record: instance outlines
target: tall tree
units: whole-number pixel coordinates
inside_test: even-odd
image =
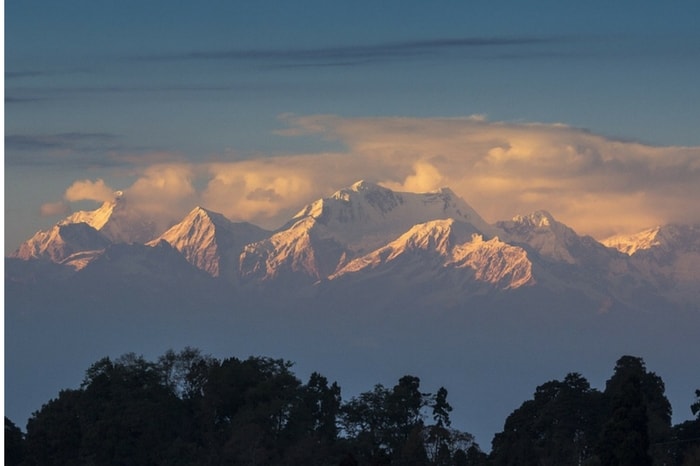
[[[290,421],[300,399],[299,390],[301,383],[291,372],[291,363],[283,360],[258,357],[252,357],[242,361],[236,358],[230,358],[213,364],[203,389],[202,406],[205,428],[209,431],[204,435],[211,451],[216,451],[218,445],[225,445],[223,452],[224,456],[215,461],[222,462],[269,464],[290,444]]]
[[[391,447],[393,451],[400,451],[411,435],[416,429],[420,430],[423,426],[422,408],[425,406],[427,397],[420,392],[420,378],[408,375],[400,378],[397,384],[394,386],[387,399],[387,412],[391,425],[391,430],[393,433],[391,441]]]
[[[435,424],[426,427],[426,448],[428,452],[428,456],[432,459],[433,464],[440,465],[447,465],[452,463],[452,436],[449,429],[451,422],[449,414],[452,410],[452,406],[447,401],[448,392],[444,387],[440,387],[432,400],[432,416]]]
[[[327,378],[314,371],[310,377],[306,385],[302,387],[302,403],[299,410],[299,416],[305,418],[303,421],[306,425],[307,432],[316,434],[321,441],[332,442],[337,438],[338,431],[337,426],[341,403],[341,392],[340,388],[336,382],[329,385]]]
[[[602,466],[647,466],[652,464],[652,459],[649,453],[648,417],[646,412],[640,378],[635,375],[630,375],[617,386],[615,393],[611,395],[611,416],[604,426],[599,454]]]
[[[665,395],[665,386],[662,379],[654,373],[648,371],[642,358],[626,355],[618,359],[613,375],[606,383],[604,395],[608,420],[602,435],[600,452],[602,460],[611,457],[611,449],[617,451],[616,455],[638,454],[631,451],[642,452],[650,457],[655,464],[663,464],[670,461],[671,419],[671,405]],[[612,435],[621,441],[625,439],[625,443],[615,446],[608,435]],[[626,445],[631,449],[627,454],[621,451]],[[642,426],[646,428],[645,432],[641,432]],[[642,457],[637,461],[645,461]],[[625,438],[624,431],[628,434]]]
[[[358,461],[362,463],[378,463],[389,461],[391,456],[390,427],[390,419],[387,410],[387,401],[390,391],[381,384],[376,384],[372,391],[364,392],[346,402],[341,409],[341,424],[342,430],[356,456]]]
[[[429,396],[420,393],[420,378],[408,375],[401,378],[395,386],[390,390],[381,385],[376,385],[372,391],[362,393],[343,405],[341,421],[343,431],[356,451],[360,462],[383,464],[387,462],[406,462],[408,456],[426,462],[423,435],[423,409]]]
[[[561,381],[551,381],[537,387],[533,399],[525,402],[506,419],[503,431],[494,437],[491,458],[495,465],[536,465],[580,464],[592,455],[600,423],[601,394],[591,388],[587,380],[577,373],[570,373]]]

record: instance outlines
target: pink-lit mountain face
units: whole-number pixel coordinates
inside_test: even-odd
[[[119,275],[114,257],[109,262],[103,258],[107,250],[116,255],[114,245],[121,245],[119,250],[133,258],[165,242],[184,258],[182,263],[238,290],[268,290],[267,296],[309,296],[341,293],[344,286],[357,290],[366,287],[374,294],[410,296],[415,289],[430,290],[421,292],[415,301],[444,306],[463,306],[472,295],[496,294],[531,288],[561,295],[569,293],[583,296],[597,309],[610,307],[611,303],[633,308],[658,298],[675,306],[698,308],[700,299],[700,227],[668,225],[627,237],[612,238],[601,243],[588,236],[581,236],[543,210],[490,225],[471,207],[447,188],[427,193],[396,192],[369,182],[361,181],[305,206],[279,230],[270,232],[248,223],[234,223],[220,214],[198,207],[166,231],[158,234],[151,223],[120,194],[95,211],[75,213],[47,231],[39,232],[22,244],[12,257],[29,263],[49,262],[69,267],[79,283],[82,270],[95,261],[94,267],[115,268],[110,273]],[[13,277],[11,263],[7,280],[20,280],[27,272]],[[51,273],[33,277],[51,283]],[[124,271],[123,281],[129,281],[129,274]],[[175,269],[163,272],[179,275]]]
[[[633,235],[617,236],[603,240],[603,244],[609,247],[615,248],[629,256],[629,260],[645,280],[650,283],[663,295],[674,301],[680,300],[687,306],[697,309],[700,305],[700,225],[689,225],[669,224],[648,229]]]
[[[238,259],[243,248],[248,244],[262,239],[269,236],[269,232],[249,223],[238,223],[232,222],[219,213],[212,212],[200,207],[196,207],[180,222],[170,228],[154,240],[146,244],[155,245],[161,241],[165,241],[182,254],[188,262],[207,273],[213,277],[235,277],[238,269]]]

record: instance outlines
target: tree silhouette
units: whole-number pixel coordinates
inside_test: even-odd
[[[25,447],[24,442],[24,436],[22,432],[9,418],[5,417],[5,441],[4,445],[5,459],[5,464],[8,466],[12,466],[21,464],[24,458],[24,451]]]
[[[670,461],[671,452],[669,447],[671,438],[671,406],[665,395],[665,387],[661,378],[653,372],[648,372],[642,358],[625,355],[618,359],[613,375],[606,383],[604,395],[608,416],[608,420],[603,429],[599,451],[603,464],[646,464],[649,460],[662,464]],[[631,457],[638,463],[611,463],[606,461],[627,461]]]
[[[491,458],[495,465],[523,465],[532,464],[542,465],[579,464],[592,456],[600,426],[601,393],[591,388],[587,380],[577,373],[570,373],[561,381],[551,381],[537,387],[533,399],[525,402],[506,419],[504,430],[494,437]]]
[[[641,382],[637,376],[630,376],[621,383],[612,397],[612,416],[604,426],[599,454],[602,465],[637,466],[652,465],[652,459],[649,453],[648,419],[642,393]]]

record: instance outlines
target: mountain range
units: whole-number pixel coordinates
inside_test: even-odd
[[[700,301],[700,225],[664,225],[634,235],[613,237],[599,242],[589,236],[582,236],[543,210],[490,224],[449,188],[426,193],[396,192],[367,181],[361,181],[305,206],[282,227],[271,232],[245,222],[233,222],[220,214],[198,206],[165,232],[155,232],[154,224],[132,207],[121,191],[95,211],[76,213],[25,241],[7,261],[6,281],[50,284],[63,279],[77,285],[105,273],[122,281],[138,280],[140,284],[165,281],[181,289],[206,280],[205,275],[218,283],[219,289],[273,294],[285,300],[295,296],[322,296],[330,300],[335,292],[347,297],[347,289],[357,289],[378,298],[402,296],[405,301],[444,306],[467,306],[472,296],[535,290],[561,296],[570,294],[600,312],[616,307],[645,309],[649,307],[698,308]],[[422,290],[414,297],[409,295],[416,290]]]
[[[543,381],[563,377],[570,370],[582,372],[594,385],[607,379],[614,362],[624,353],[640,356],[663,375],[678,423],[698,386],[697,356],[700,352],[700,226],[673,224],[601,241],[578,233],[542,210],[490,224],[449,188],[426,193],[397,192],[362,180],[303,207],[286,223],[272,232],[198,207],[163,231],[121,192],[94,211],[78,212],[28,239],[5,262],[6,411],[19,424],[60,390],[80,382],[84,368],[104,356],[135,352],[153,357],[190,344],[218,357],[262,355],[292,359],[300,375],[318,371],[344,386],[346,399],[380,382],[391,383],[407,373],[421,377],[427,388],[445,385],[450,392],[454,424],[474,434],[485,448],[505,417]]]

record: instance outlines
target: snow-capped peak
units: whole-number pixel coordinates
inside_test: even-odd
[[[215,226],[227,226],[233,223],[221,214],[211,211],[200,206],[196,206],[185,218],[181,223],[182,224],[192,223],[197,224],[204,222],[209,222]]]
[[[467,224],[476,231],[490,237],[493,229],[469,206],[448,188],[426,193],[397,192],[374,183],[359,181],[327,197],[317,200],[300,210],[289,223],[267,240],[247,247],[241,257],[241,268],[253,271],[245,276],[266,280],[277,276],[284,270],[305,274],[312,281],[327,276],[354,258],[368,253],[387,244],[404,234],[415,226],[428,222],[451,219]]]
[[[500,228],[510,235],[515,235],[515,237],[528,237],[534,234],[542,234],[548,232],[559,237],[567,236],[571,234],[576,234],[570,228],[556,220],[551,213],[545,210],[538,210],[526,215],[517,215],[508,221],[500,221],[495,224]]]
[[[245,223],[234,223],[221,214],[197,206],[179,223],[169,229],[159,237],[147,244],[153,246],[164,240],[185,256],[190,263],[213,276],[232,275],[236,273],[236,261],[244,246],[265,236],[267,232],[251,224]]]
[[[324,226],[337,240],[353,249],[371,250],[401,235],[414,225],[434,220],[452,218],[459,221],[470,223],[481,232],[490,237],[494,234],[493,228],[479,216],[477,212],[448,188],[422,193],[396,192],[377,184],[364,181],[358,181],[349,187],[339,190],[329,197],[320,199],[302,209],[284,229],[289,229],[296,223],[310,219],[316,224]]]
[[[538,228],[551,228],[556,222],[553,217],[548,211],[544,210],[538,210],[528,215],[519,215],[515,216],[512,220],[514,223],[526,226]]]
[[[139,211],[138,206],[129,203],[125,194],[121,191],[116,191],[112,200],[104,202],[98,209],[91,211],[80,211],[74,213],[59,223],[61,225],[77,223],[86,223],[102,233],[113,242],[123,242],[130,243],[134,242],[143,243],[154,237],[157,233],[156,225],[146,213]]]
[[[329,197],[320,199],[306,206],[295,215],[294,219],[310,217],[323,221],[330,220],[328,216],[341,223],[356,222],[371,222],[373,217],[385,215],[403,202],[401,195],[379,185],[363,181],[358,181],[350,186],[337,191]]]
[[[79,211],[72,214],[58,224],[86,223],[99,231],[105,226],[116,210],[125,209],[126,201],[121,191],[116,191],[112,200],[104,202],[98,209],[90,211]]]
[[[225,219],[218,214],[214,214],[200,207],[195,207],[182,221],[169,229],[159,237],[147,244],[153,246],[164,240],[183,254],[188,261],[197,267],[208,272],[211,276],[219,276],[221,270],[217,240],[217,223],[223,224]],[[217,216],[218,223],[213,220]]]
[[[502,229],[506,234],[507,239],[512,242],[528,244],[545,257],[572,264],[577,262],[569,249],[569,245],[578,242],[578,235],[570,228],[554,219],[550,213],[544,210],[539,210],[527,215],[517,215],[510,220],[497,222],[496,226]]]
[[[634,234],[626,235],[616,235],[605,239],[601,241],[604,245],[618,250],[630,256],[639,251],[658,249],[696,249],[700,248],[700,225],[680,225],[670,224],[662,226],[656,226]]]
[[[356,192],[374,190],[384,190],[387,188],[383,188],[377,184],[363,180],[359,180],[351,185],[349,189]]]
[[[456,288],[461,295],[471,286],[466,284],[471,280],[500,289],[513,289],[534,283],[531,264],[525,251],[521,248],[509,245],[496,238],[485,241],[482,235],[471,224],[444,218],[416,225],[400,237],[383,247],[350,262],[334,274],[329,277],[330,281],[355,276],[359,276],[363,273],[396,281],[398,283],[409,283],[424,275],[434,277],[452,274],[452,283],[460,283]]]
[[[618,250],[621,252],[631,256],[632,255],[639,250],[646,250],[651,248],[660,244],[659,238],[657,236],[661,228],[660,226],[656,226],[631,235],[616,235],[605,239],[601,241],[604,245]]]
[[[605,245],[615,249],[629,256],[636,269],[643,275],[647,283],[654,284],[661,293],[680,303],[685,303],[697,308],[700,297],[700,272],[700,225],[690,225],[668,224],[647,229],[633,235],[619,235],[608,238],[601,242]]]
[[[32,259],[47,259],[53,262],[60,263],[73,254],[82,251],[90,251],[102,249],[108,246],[109,240],[94,228],[84,222],[53,225],[52,229],[37,232],[34,236],[23,243],[11,257],[27,260]]]

